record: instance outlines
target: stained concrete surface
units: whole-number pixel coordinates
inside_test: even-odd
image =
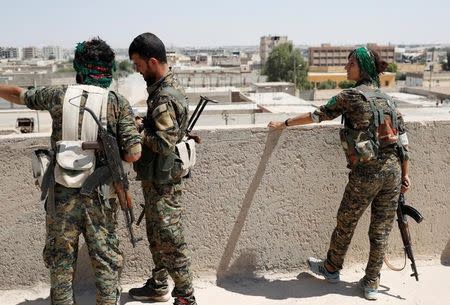
[[[227,279],[217,284],[214,276],[202,276],[194,281],[197,301],[199,305],[287,305],[302,304],[306,305],[329,304],[352,305],[362,304],[405,305],[450,305],[450,267],[445,267],[434,261],[419,261],[418,266],[420,279],[418,283],[410,276],[408,267],[400,273],[383,269],[378,302],[364,300],[356,282],[363,276],[363,265],[354,265],[346,268],[342,271],[341,282],[337,284],[330,284],[323,280],[315,277],[309,272],[303,271],[299,273],[279,274],[249,274],[245,277]],[[0,300],[2,305],[49,305],[49,288],[43,284],[35,287],[21,290],[0,290]],[[95,305],[95,291],[91,287],[87,289],[76,291],[75,296],[79,305]],[[131,305],[150,304],[149,302],[140,302],[132,300],[127,293],[130,288],[142,285],[143,281],[124,285],[121,297],[121,304]],[[172,305],[172,300],[158,304]],[[401,266],[401,261],[395,263]]]

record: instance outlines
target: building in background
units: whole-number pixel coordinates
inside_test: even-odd
[[[58,60],[62,60],[63,58],[64,57],[62,48],[58,46],[45,46],[47,47],[43,47],[42,52],[44,59],[51,59]]]
[[[349,53],[359,46],[333,46],[329,44],[322,44],[321,47],[309,47],[309,63],[310,67],[344,67],[347,62]],[[367,44],[367,47],[371,48],[379,52],[382,59],[389,63],[393,63],[395,58],[395,46],[380,46],[376,44]]]
[[[38,58],[40,54],[38,48],[34,47],[27,47],[23,48],[23,59],[29,59]]]
[[[13,47],[0,47],[0,59],[20,59],[22,54],[21,49]]]
[[[274,36],[268,35],[270,36],[264,36],[260,38],[260,53],[261,65],[264,65],[267,60],[269,55],[273,48],[279,44],[283,43],[290,42],[287,36]]]
[[[315,88],[318,88],[321,83],[328,81],[336,82],[337,86],[341,81],[347,80],[347,74],[344,72],[308,72],[307,80],[312,83]],[[386,72],[380,75],[380,83],[381,87],[395,87],[395,73]]]

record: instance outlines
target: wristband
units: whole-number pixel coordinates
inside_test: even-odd
[[[284,124],[287,128],[289,126],[288,123],[289,118],[284,121]]]

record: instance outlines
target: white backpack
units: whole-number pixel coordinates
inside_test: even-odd
[[[89,175],[95,170],[95,150],[83,150],[81,146],[82,142],[89,141],[97,141],[98,126],[90,114],[84,110],[81,131],[81,136],[79,139],[79,124],[80,104],[83,92],[87,92],[88,96],[86,100],[85,106],[92,110],[100,120],[104,126],[106,126],[107,114],[108,90],[100,87],[88,85],[73,85],[68,87],[65,96],[63,106],[62,131],[62,140],[56,143],[56,147],[55,178],[55,182],[70,188],[80,188]]]

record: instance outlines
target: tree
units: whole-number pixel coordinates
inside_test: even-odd
[[[134,69],[132,63],[128,60],[123,60],[119,62],[116,62],[117,70],[113,73],[113,77],[116,79],[121,77],[125,77],[130,74],[134,72]]]
[[[273,48],[263,68],[263,74],[267,75],[269,81],[283,81],[295,83],[297,88],[305,89],[310,87],[307,77],[308,69],[307,64],[304,60],[299,49],[294,49],[292,43],[282,43]]]
[[[344,80],[338,83],[338,87],[342,89],[346,89],[355,87],[356,83],[355,81],[349,80]]]
[[[121,71],[129,73],[135,72],[134,71],[132,64],[129,60],[122,60],[124,61],[120,61],[117,66],[118,71]]]
[[[395,73],[398,71],[398,67],[396,63],[389,63],[386,69],[386,72],[390,72]]]
[[[328,81],[321,82],[318,87],[319,90],[328,89],[335,89],[337,86],[336,82],[331,80],[326,80]]]

